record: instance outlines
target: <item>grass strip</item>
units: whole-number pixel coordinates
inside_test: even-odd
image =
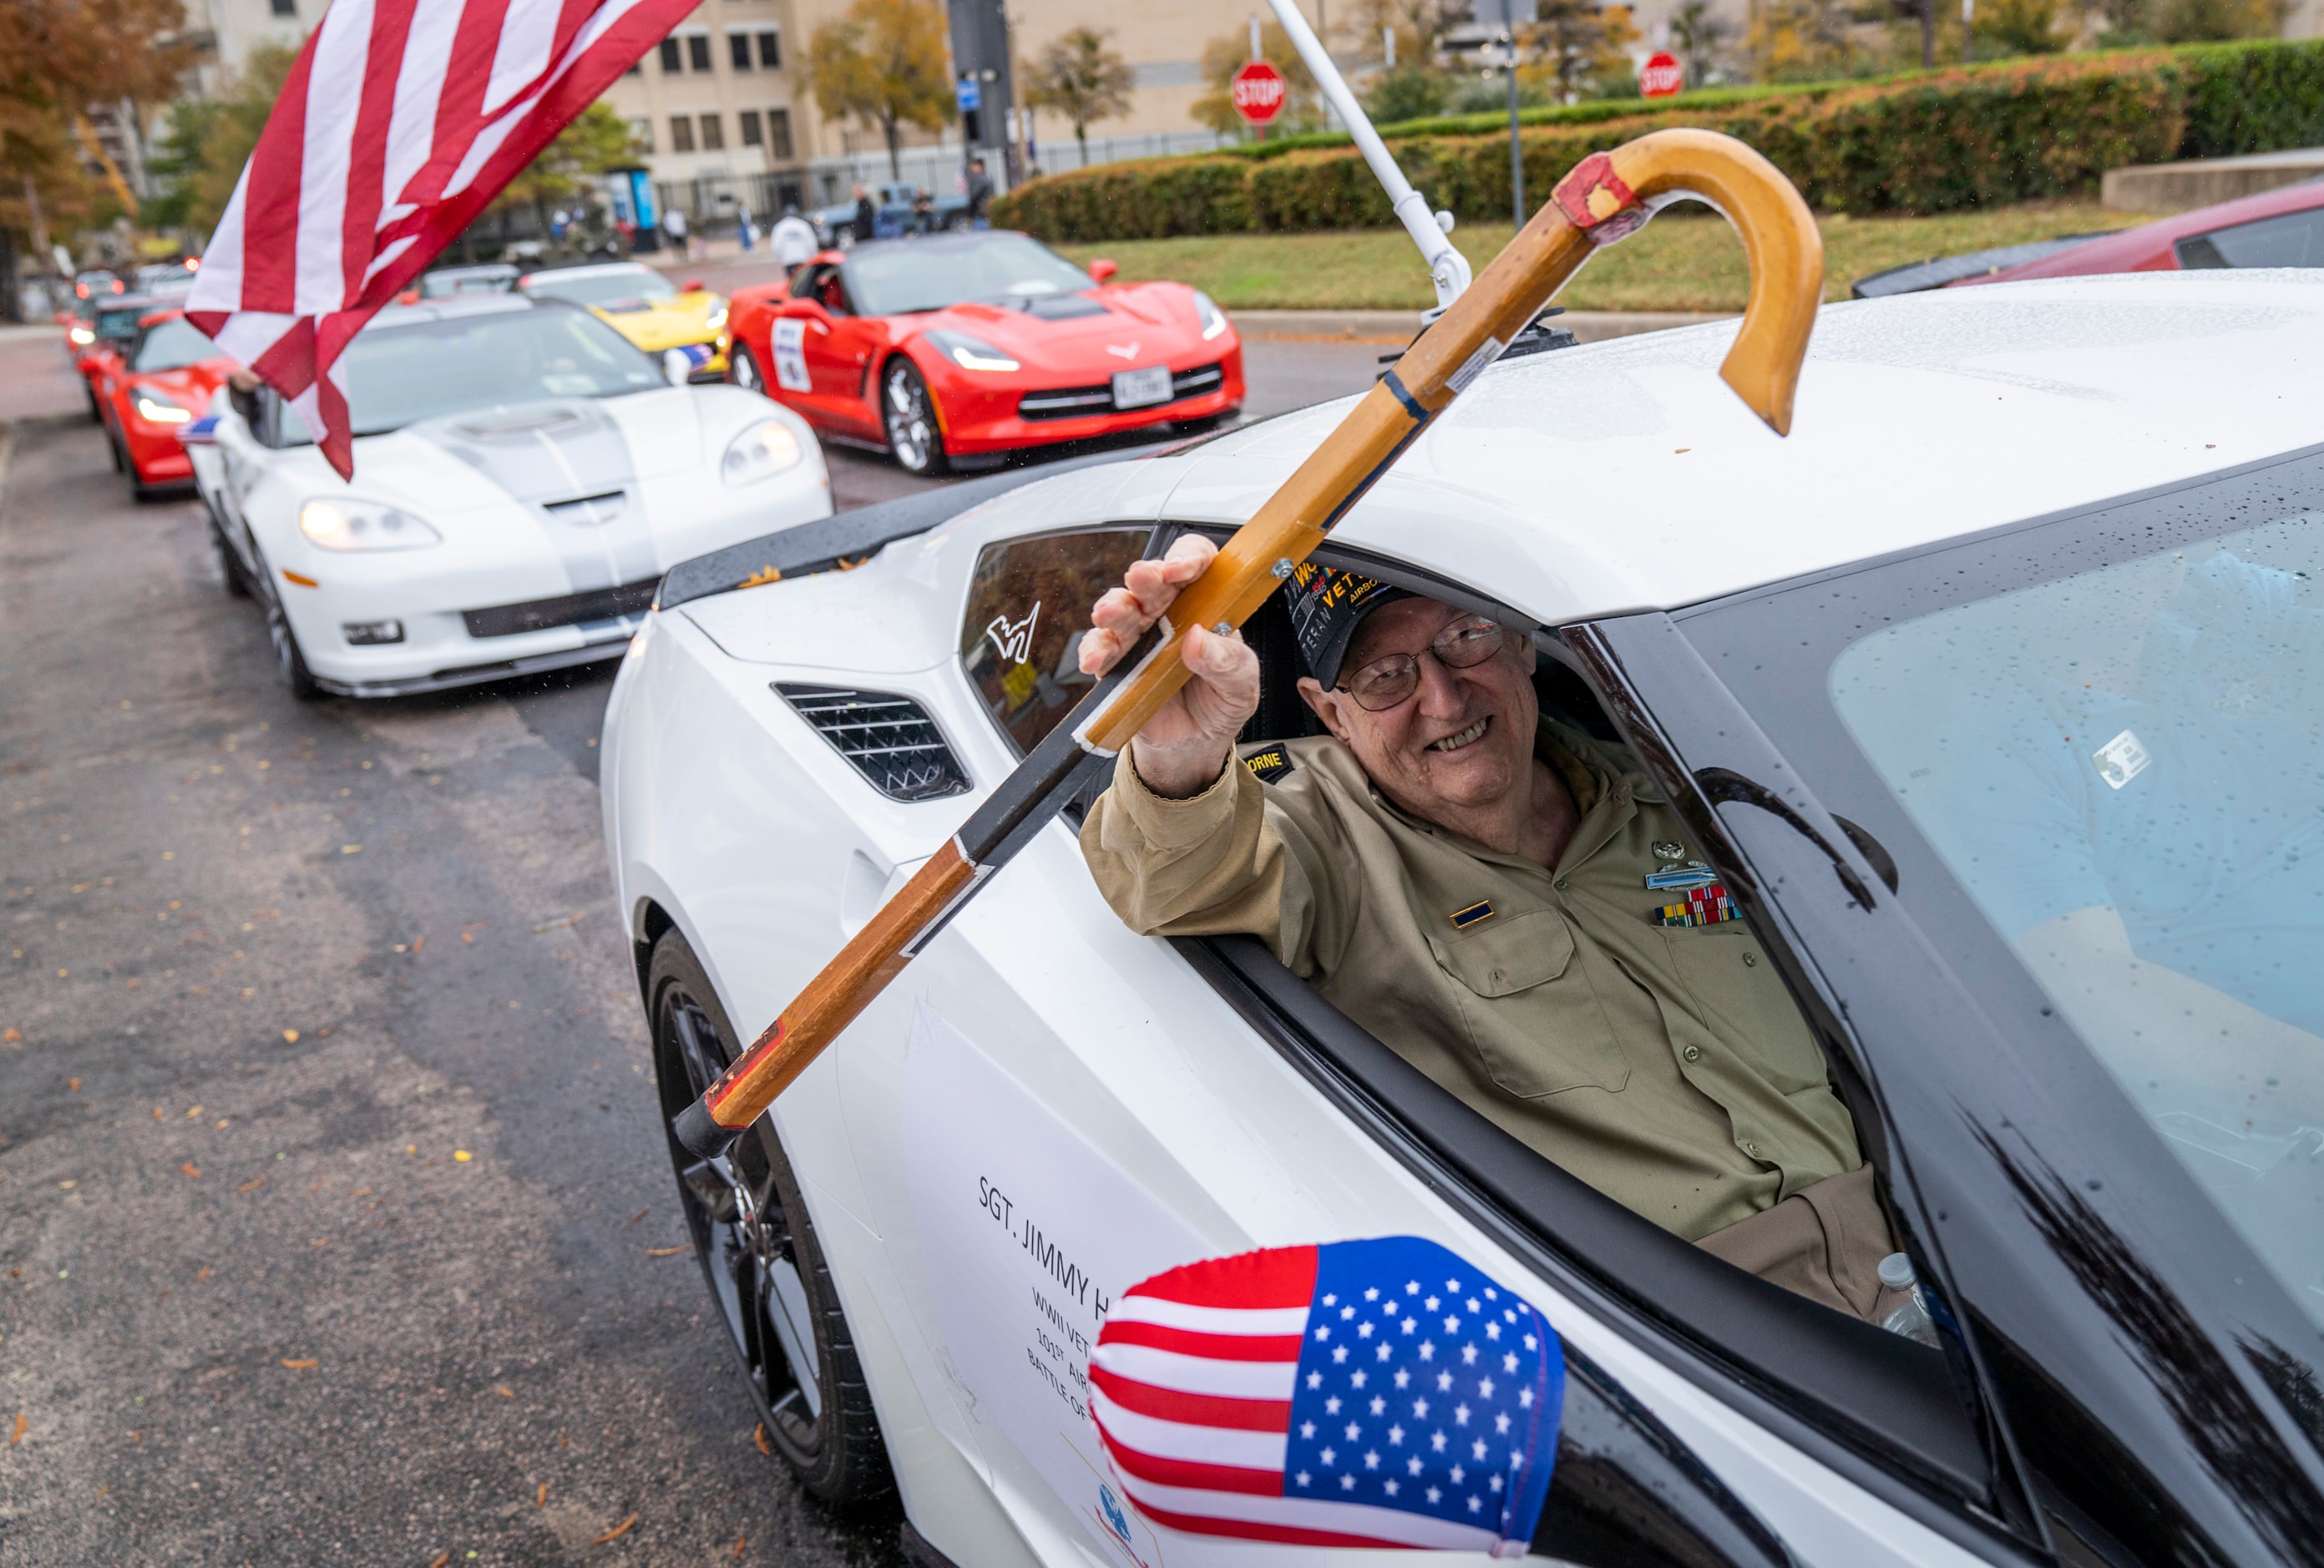
[[[1399,230],[1356,230],[1319,233],[1245,234],[1065,244],[1056,247],[1081,263],[1101,256],[1115,260],[1125,281],[1171,279],[1202,289],[1226,309],[1425,309],[1434,298],[1410,240]],[[1746,305],[1748,277],[1740,242],[1725,223],[1692,203],[1665,212],[1637,235],[1596,256],[1559,298],[1574,309],[1655,311],[1736,311]],[[2132,221],[2088,201],[2061,200],[1914,217],[1826,215],[1818,218],[1826,246],[1827,300],[1846,300],[1852,280],[1887,268],[1933,257],[2061,235],[2107,231]],[[1479,272],[1508,242],[1509,224],[1463,223],[1452,237]]]

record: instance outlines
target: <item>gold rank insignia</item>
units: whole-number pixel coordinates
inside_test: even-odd
[[[1492,918],[1497,911],[1490,900],[1480,900],[1471,905],[1453,912],[1448,917],[1455,929],[1466,929]]]

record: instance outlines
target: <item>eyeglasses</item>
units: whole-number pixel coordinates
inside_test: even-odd
[[[1367,711],[1380,712],[1394,708],[1410,698],[1419,685],[1419,655],[1406,653],[1389,656],[1367,665],[1336,688],[1349,692],[1358,706]],[[1458,620],[1444,630],[1424,650],[1448,669],[1463,669],[1481,665],[1501,650],[1508,638],[1504,628],[1496,623],[1473,615]]]

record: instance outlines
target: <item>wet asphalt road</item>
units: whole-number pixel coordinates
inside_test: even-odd
[[[896,1509],[842,1521],[804,1498],[752,1439],[756,1418],[688,1250],[659,1132],[633,975],[608,891],[595,775],[610,669],[396,702],[298,704],[280,687],[254,606],[226,595],[197,503],[132,503],[95,428],[58,409],[49,342],[0,345],[0,376],[15,387],[0,493],[0,1568],[62,1564],[900,1564]],[[1253,345],[1254,413],[1369,384],[1375,346]],[[844,507],[918,487],[880,458],[835,452],[835,493]]]

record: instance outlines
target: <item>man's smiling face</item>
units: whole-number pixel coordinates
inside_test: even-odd
[[[1538,707],[1531,678],[1536,655],[1528,638],[1510,632],[1501,651],[1471,669],[1452,669],[1422,650],[1467,612],[1432,599],[1406,597],[1369,614],[1352,638],[1339,678],[1351,686],[1368,666],[1396,654],[1418,654],[1418,689],[1397,706],[1379,712],[1365,711],[1344,691],[1325,691],[1311,680],[1300,684],[1328,728],[1351,748],[1380,792],[1415,816],[1444,825],[1529,794]]]

